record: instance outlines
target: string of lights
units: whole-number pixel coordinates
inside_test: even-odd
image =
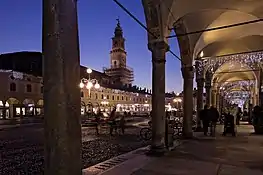
[[[227,63],[229,66],[229,70],[233,70],[233,67],[236,67],[236,64],[239,63],[240,65],[240,71],[248,68],[248,67],[252,70],[259,69],[261,65],[260,65],[263,60],[263,51],[258,51],[260,52],[243,53],[232,55],[220,56],[210,57],[206,57],[199,60],[196,60],[196,62],[198,62],[197,72],[200,74],[205,73],[208,71],[210,71],[213,75],[223,64]]]

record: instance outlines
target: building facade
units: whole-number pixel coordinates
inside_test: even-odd
[[[108,112],[114,107],[120,112],[129,111],[135,113],[149,113],[151,109],[151,92],[145,88],[143,89],[132,85],[133,79],[133,70],[126,65],[126,61],[125,40],[123,36],[123,32],[119,20],[118,22],[112,40],[112,49],[110,53],[110,57],[111,63],[110,68],[104,69],[104,73],[92,69],[88,75],[87,70],[88,68],[84,66],[80,66],[80,80],[94,80],[101,86],[98,88],[88,87],[86,86],[80,88],[81,93],[81,115],[91,111],[95,112],[99,109]],[[39,52],[18,52],[0,55],[0,80],[1,84],[0,89],[0,119],[28,116],[39,116],[43,114],[43,91],[42,68],[42,54]]]

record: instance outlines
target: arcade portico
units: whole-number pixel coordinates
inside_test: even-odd
[[[184,103],[183,107],[184,117],[183,130],[185,138],[191,138],[193,133],[191,127],[192,121],[193,97],[193,84],[194,74],[196,74],[197,91],[197,112],[203,108],[203,102],[202,98],[204,86],[206,90],[206,100],[208,104],[213,106],[222,107],[231,102],[235,98],[239,95],[241,90],[242,101],[248,101],[254,105],[259,104],[260,84],[262,68],[261,70],[263,43],[263,23],[257,21],[263,17],[263,3],[259,0],[249,1],[241,0],[237,1],[219,0],[201,0],[194,2],[191,0],[142,0],[146,18],[147,28],[149,29],[148,38],[148,45],[149,49],[152,53],[152,81],[153,97],[152,95],[153,117],[153,137],[152,148],[153,152],[162,152],[164,149],[164,120],[165,112],[164,108],[165,70],[166,53],[169,48],[169,39],[172,39],[171,33],[174,32],[178,40],[180,49],[181,65],[181,70],[184,81],[183,87],[184,95]],[[255,21],[249,24],[213,30],[214,28],[247,22],[249,21]],[[245,89],[247,93],[243,94]],[[211,31],[204,31],[209,29]]]
[[[208,102],[216,105],[217,96],[227,97],[221,94],[223,88],[232,87],[233,81],[254,81],[256,85],[250,88],[251,100],[257,105],[261,81],[261,56],[254,62],[259,62],[255,70],[243,72],[244,73],[222,74],[230,66],[229,62],[240,62],[230,70],[242,69],[251,69],[250,65],[255,56],[249,58],[245,68],[241,57],[234,61],[228,60],[224,63],[210,64],[209,60],[220,58],[225,55],[263,50],[263,24],[259,22],[220,30],[212,30],[208,32],[201,32],[186,35],[191,32],[260,19],[263,19],[263,5],[262,0],[201,0],[197,1],[189,0],[142,0],[145,13],[148,31],[148,46],[152,54],[152,109],[152,121],[153,129],[152,152],[164,152],[165,120],[165,69],[166,53],[169,49],[168,38],[173,30],[179,42],[182,68],[182,73],[184,80],[184,103],[183,107],[184,113],[184,136],[188,138],[192,137],[193,82],[195,71],[198,91],[198,99],[202,99],[202,95],[205,81]],[[80,105],[78,84],[79,80],[79,48],[76,0],[52,0],[43,0],[43,49],[45,66],[44,71],[44,91],[46,130],[46,151],[45,164],[46,174],[81,174],[81,164],[80,160],[81,154],[81,135],[79,121]],[[198,103],[198,111],[203,107],[203,103]],[[210,65],[219,65],[214,69],[210,69]],[[207,67],[202,67],[205,61],[209,63]]]

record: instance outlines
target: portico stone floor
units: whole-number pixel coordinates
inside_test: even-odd
[[[197,139],[184,142],[173,151],[168,153],[166,156],[158,158],[148,157],[142,154],[132,159],[127,161],[122,164],[111,169],[101,174],[106,175],[114,175],[118,174],[125,175],[236,175],[234,174],[243,175],[263,175],[263,136],[259,136],[251,134],[252,130],[252,127],[247,125],[238,126],[238,133],[237,137],[228,136],[226,137],[221,136],[222,127],[218,127],[218,133],[215,139],[214,138],[201,136],[201,133],[197,134]]]

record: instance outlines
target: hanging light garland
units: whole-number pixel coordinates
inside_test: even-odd
[[[242,80],[241,81],[229,82],[223,82],[223,83],[219,85],[219,90],[223,90],[225,92],[228,90],[237,88],[249,90],[254,86],[255,86],[255,80],[245,80],[247,81]]]
[[[229,68],[230,70],[232,66],[233,67],[238,63],[242,64],[241,65],[241,68],[245,68],[249,67],[252,69],[257,69],[259,68],[261,63],[263,60],[263,51],[259,51],[261,52],[245,53],[233,55],[229,55],[216,57],[217,56],[211,57],[206,57],[195,61],[197,73],[201,75],[207,71],[209,71],[213,73],[220,67],[224,64],[227,63],[229,63]]]

